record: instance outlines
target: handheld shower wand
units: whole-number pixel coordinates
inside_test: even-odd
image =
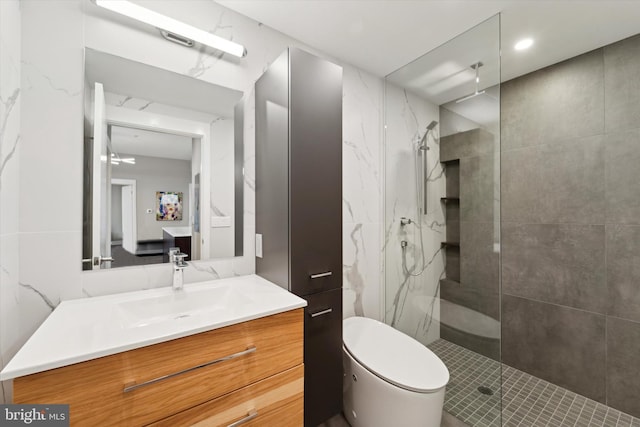
[[[416,199],[418,206],[418,217],[420,217],[420,213],[426,215],[427,211],[427,199],[426,197],[428,161],[427,163],[428,137],[429,133],[438,125],[438,121],[432,120],[426,128],[425,133],[418,144],[415,154],[416,189]]]
[[[407,265],[406,252],[408,249],[408,242],[402,241],[402,249],[403,271],[408,276],[418,276],[422,274],[428,266],[426,259],[422,226],[423,221],[422,216],[427,214],[427,180],[428,176],[427,171],[428,167],[427,163],[428,137],[429,133],[438,125],[438,121],[433,120],[429,124],[426,129],[425,133],[418,144],[414,153],[414,161],[416,200],[416,216],[417,220],[412,222],[416,225],[420,247],[420,261],[416,261],[410,270]],[[400,219],[402,227],[412,223],[410,219],[404,217]]]
[[[421,150],[425,151],[429,149],[426,143],[426,139],[430,131],[432,131],[438,123],[438,122],[434,120],[427,126],[425,134],[423,136],[418,144],[418,149]]]

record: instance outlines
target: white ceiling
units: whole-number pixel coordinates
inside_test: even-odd
[[[111,145],[114,152],[123,157],[127,155],[156,157],[192,161],[192,138],[188,137],[148,130],[137,129],[118,126],[111,126]]]
[[[434,104],[439,105],[455,100],[500,83],[500,47],[499,43],[500,25],[498,17],[494,16],[488,20],[442,45],[387,76],[387,81],[420,95]],[[476,70],[471,66],[478,63],[482,65],[477,69],[479,81],[476,87]]]
[[[292,37],[333,57],[379,76],[385,76],[501,11],[502,77],[504,81],[636,34],[640,32],[640,0],[514,0],[508,1],[474,0],[216,0],[221,4]],[[535,38],[535,45],[527,51],[517,52],[513,49],[514,42],[525,37]],[[240,33],[234,41],[243,42]]]

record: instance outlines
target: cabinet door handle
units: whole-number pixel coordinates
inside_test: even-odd
[[[327,271],[329,272],[326,272],[315,274],[310,275],[310,278],[313,279],[325,277],[333,275],[331,271]]]
[[[219,363],[240,357],[257,351],[256,346],[251,346],[243,351],[239,352],[217,359],[189,368],[173,373],[152,379],[139,384],[132,384],[124,387],[123,392],[130,392],[142,387],[156,383],[165,380],[199,369]]]
[[[327,314],[331,313],[332,311],[332,309],[330,308],[318,312],[312,313],[310,313],[310,316],[313,318]]]
[[[249,413],[243,418],[233,423],[228,425],[228,427],[236,427],[249,421],[257,417],[258,416],[258,412],[254,409],[254,410],[249,411]]]

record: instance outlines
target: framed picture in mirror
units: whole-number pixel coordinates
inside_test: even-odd
[[[156,191],[156,221],[182,221],[183,213],[183,192],[174,192]]]

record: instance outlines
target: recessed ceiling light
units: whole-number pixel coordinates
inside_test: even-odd
[[[533,39],[529,38],[527,38],[519,41],[514,45],[515,50],[523,50],[527,49],[533,45]]]

